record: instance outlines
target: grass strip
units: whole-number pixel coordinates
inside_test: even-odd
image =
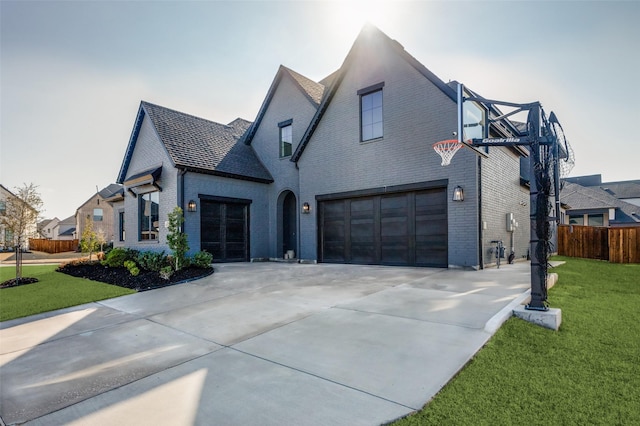
[[[136,292],[132,290],[81,278],[72,277],[55,271],[57,265],[23,265],[23,277],[36,277],[40,282],[0,290],[0,322],[54,310],[129,294]],[[0,283],[15,277],[15,267],[0,267]]]
[[[640,308],[640,264],[611,264],[603,261],[556,257],[567,262],[551,271],[559,273],[559,282],[549,292],[550,306],[562,309],[562,324],[558,333],[515,318],[509,319],[474,359],[419,412],[393,424],[399,426],[416,425],[469,424],[477,425],[542,424],[576,425],[589,424],[640,424]]]

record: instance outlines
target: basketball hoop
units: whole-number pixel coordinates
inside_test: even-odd
[[[437,142],[433,144],[434,150],[441,156],[442,160],[441,165],[445,166],[449,165],[451,160],[457,151],[464,145],[457,140],[451,139]]]

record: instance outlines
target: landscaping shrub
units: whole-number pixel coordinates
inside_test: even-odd
[[[105,259],[101,262],[104,266],[113,267],[120,267],[124,266],[124,262],[128,260],[133,260],[137,255],[137,251],[123,248],[114,248],[106,255]]]
[[[160,252],[145,251],[139,253],[136,260],[138,265],[143,269],[156,272],[160,271],[163,267],[167,266],[167,258],[165,255],[164,251]]]
[[[197,267],[200,268],[209,268],[211,265],[213,258],[212,254],[208,252],[204,251],[198,251],[193,257],[192,264]]]
[[[167,266],[161,268],[159,272],[160,277],[165,280],[169,280],[173,274],[173,269],[171,265],[167,265]]]
[[[140,270],[134,261],[130,260],[126,260],[123,264],[125,268],[127,268],[132,276],[138,276],[140,272]]]

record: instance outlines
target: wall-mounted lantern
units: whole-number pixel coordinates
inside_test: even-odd
[[[187,208],[188,212],[196,212],[197,210],[197,206],[195,201],[193,200],[189,200]]]
[[[459,185],[455,187],[453,191],[453,196],[452,200],[455,201],[463,201],[464,199],[463,188]]]
[[[310,212],[310,206],[308,202],[304,202],[302,206],[302,213],[305,214],[309,214]]]

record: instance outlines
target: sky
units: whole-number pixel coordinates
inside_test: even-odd
[[[521,103],[540,101],[546,112],[555,111],[575,152],[576,164],[570,176],[601,174],[604,181],[640,179],[640,138],[637,131],[640,120],[640,1],[389,1],[367,0],[323,1],[10,1],[0,0],[0,183],[11,190],[26,183],[36,184],[44,202],[43,217],[65,219],[100,189],[116,181],[141,99],[224,124],[238,117],[253,121],[280,64],[318,81],[338,69],[366,21],[378,27],[445,82],[456,79],[486,98]]]

